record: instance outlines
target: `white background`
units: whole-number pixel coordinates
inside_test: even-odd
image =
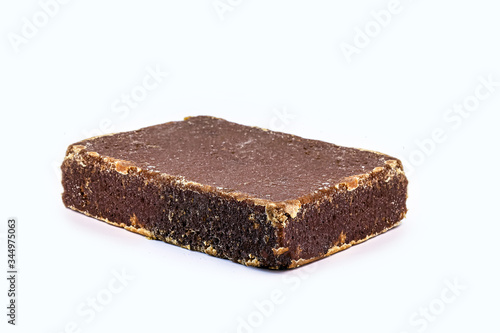
[[[39,2],[32,0],[2,0],[0,6],[1,218],[0,331],[5,332],[235,332],[253,332],[446,332],[499,331],[500,292],[498,263],[500,223],[498,215],[499,186],[498,165],[500,86],[486,88],[481,80],[500,82],[500,5],[492,0],[460,1],[403,0],[388,24],[379,30],[371,13],[389,7],[389,1],[223,1],[233,7],[220,17],[211,0],[183,1],[69,1],[45,22]],[[200,114],[213,115],[245,124],[277,129],[305,137],[380,151],[404,159],[410,181],[409,213],[401,227],[331,257],[293,271],[277,272],[255,269],[151,240],[63,208],[58,168],[69,144],[98,133],[129,130]],[[6,241],[7,219],[13,216],[19,220],[18,326],[7,325]],[[117,109],[123,94],[138,93],[149,69],[169,73],[135,108]],[[106,304],[93,314],[87,302],[98,295]],[[124,287],[114,281],[114,274],[123,271],[132,278]],[[460,116],[449,109],[466,102],[472,111]],[[340,48],[355,43],[359,46],[349,61]],[[368,43],[355,29],[372,28]],[[30,33],[24,18],[41,26]],[[281,295],[278,303],[270,306],[272,293]],[[430,308],[428,318],[418,313]],[[457,290],[448,289],[450,284],[461,285]],[[435,133],[439,142],[429,143]]]

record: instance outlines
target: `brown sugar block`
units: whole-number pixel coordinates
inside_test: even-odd
[[[329,143],[237,124],[213,117],[199,116],[149,127],[134,131],[96,137],[70,145],[62,165],[64,190],[63,201],[67,207],[103,221],[152,238],[247,265],[279,269],[296,267],[327,256],[382,233],[399,224],[406,214],[407,182],[399,159],[375,152],[339,146]]]

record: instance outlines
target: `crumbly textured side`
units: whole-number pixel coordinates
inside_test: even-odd
[[[249,200],[220,193],[209,192],[202,186],[160,173],[142,170],[130,165],[125,169],[120,166],[126,163],[86,151],[83,147],[70,147],[66,158],[62,165],[63,175],[63,202],[69,208],[131,231],[143,234],[152,239],[160,240],[192,250],[200,251],[215,256],[250,265],[269,267],[287,267],[291,260],[285,256],[275,255],[272,249],[278,246],[278,239],[275,227],[267,221],[266,206]]]
[[[363,239],[353,240],[349,243],[343,242],[339,245],[335,245],[328,249],[326,253],[313,258],[293,260],[288,268],[296,268],[315,261],[329,256],[349,248],[354,245],[362,243],[387,231],[400,225],[401,220],[390,227],[386,228],[380,232],[374,234],[368,235]]]
[[[290,218],[283,233],[283,246],[288,247],[293,267],[322,258],[378,235],[398,225],[407,212],[406,203],[408,182],[402,171],[402,167],[399,161],[390,161],[383,167],[377,168],[369,173],[350,177],[344,182],[333,187],[323,189],[307,199],[296,218]]]
[[[249,266],[263,267],[275,269],[294,268],[330,255],[382,233],[398,225],[406,212],[407,181],[399,161],[391,160],[365,174],[350,176],[338,184],[326,187],[304,197],[283,202],[275,202],[251,197],[243,193],[218,191],[208,186],[157,172],[139,168],[127,161],[119,160],[89,151],[82,145],[74,145],[69,147],[62,166],[64,191],[63,200],[67,207],[106,222],[146,236],[189,249],[228,259]]]

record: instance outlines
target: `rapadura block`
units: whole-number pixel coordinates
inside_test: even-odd
[[[396,158],[376,152],[346,147],[255,127],[246,126],[207,116],[198,116],[127,132],[91,138],[69,146],[62,166],[63,202],[69,208],[113,225],[162,241],[246,265],[277,269],[293,268],[327,256],[378,235],[398,225],[406,215],[407,181],[400,161]]]

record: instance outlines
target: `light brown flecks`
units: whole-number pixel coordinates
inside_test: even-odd
[[[71,147],[71,153],[75,154],[79,154],[81,151],[85,149],[85,146],[81,145],[74,145],[72,146]]]
[[[388,165],[394,170],[396,171],[396,175],[401,175],[399,174],[405,175],[404,171],[400,163],[401,163],[400,161],[396,160],[389,160],[385,162]]]
[[[138,220],[136,215],[135,213],[130,217],[130,221],[133,226],[136,226],[138,224]]]
[[[340,244],[344,244],[346,239],[346,234],[342,231],[339,237],[339,240]]]
[[[385,163],[386,164],[395,169],[399,167],[399,164],[397,160],[389,160],[385,161]]]
[[[198,116],[186,116],[185,118],[184,116],[184,121],[190,120],[191,118],[195,118]],[[215,119],[222,120],[224,119],[218,117],[212,116],[204,116],[211,119]]]
[[[301,207],[301,204],[299,200],[295,200],[291,201],[285,202],[284,211],[289,214],[291,218],[295,218]]]
[[[116,161],[116,171],[122,174],[127,175],[130,168],[130,166],[120,161]]]
[[[389,166],[391,168],[386,177],[385,182],[389,182],[394,176],[403,175],[405,175],[400,163],[398,160],[387,160],[389,161],[385,161],[385,164]],[[376,167],[374,171],[377,169]]]
[[[154,234],[150,231],[141,227],[137,228],[133,226],[128,226],[123,223],[117,224],[108,222],[108,223],[122,227],[127,230],[133,232],[143,235],[151,239],[155,239]]]
[[[249,126],[256,129],[261,130],[265,132],[271,131],[269,129],[263,128],[256,126]]]
[[[344,183],[346,184],[348,191],[351,191],[357,188],[359,184],[357,176],[353,176],[345,178]]]
[[[278,248],[272,248],[272,250],[275,256],[276,256],[280,255],[289,251],[289,248],[287,247],[280,247]]]
[[[111,136],[115,135],[117,133],[106,133],[108,134],[104,134],[91,137],[85,140],[86,141],[94,140],[102,137]]]
[[[287,225],[289,218],[295,218],[301,208],[301,202],[298,200],[290,200],[290,201],[274,203],[275,202],[268,202],[265,206],[265,211],[267,216],[267,220],[275,227],[284,227]]]
[[[86,153],[91,156],[96,158],[100,156],[100,154],[96,152],[91,151],[91,152]]]
[[[260,228],[260,225],[258,223],[254,222],[253,227],[254,225],[254,229],[256,229],[256,230]]]
[[[358,148],[356,148],[357,150],[369,152],[374,153],[378,155],[386,156],[385,154],[375,151],[366,149]]]
[[[204,252],[208,254],[213,256],[217,256],[217,251],[210,245],[209,247],[205,248]]]
[[[249,254],[249,258],[251,259],[238,259],[237,262],[241,263],[239,264],[243,264],[246,266],[252,266],[257,267],[261,266],[261,265],[260,261],[251,254]]]
[[[277,205],[273,203],[270,203],[265,206],[265,210],[267,217],[268,222],[269,222],[276,228],[285,226],[287,221],[287,216],[282,209],[280,209]]]

